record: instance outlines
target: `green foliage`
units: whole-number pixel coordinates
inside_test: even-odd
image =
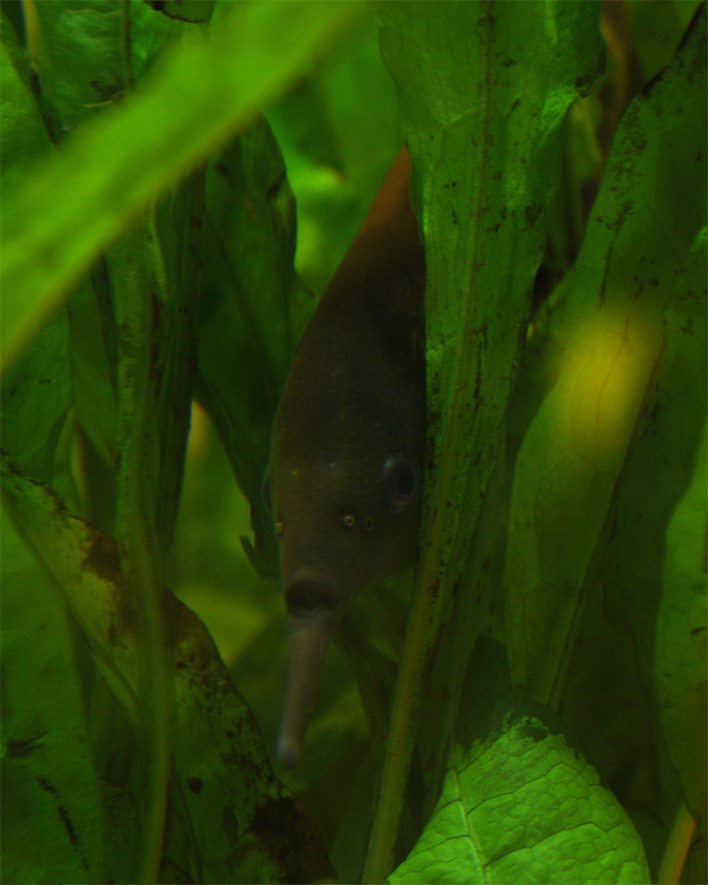
[[[557,188],[560,126],[570,104],[590,88],[602,55],[596,8],[585,5],[500,5],[493,8],[451,6],[443,17],[433,7],[392,4],[381,8],[383,57],[398,85],[410,152],[419,177],[416,192],[426,239],[426,316],[430,473],[416,594],[401,669],[382,793],[387,797],[379,807],[367,874],[377,881],[391,865],[393,844],[384,844],[398,817],[406,778],[406,752],[412,751],[413,703],[442,622],[461,617],[452,600],[469,559],[469,550],[491,475],[503,449],[504,416],[530,310],[533,281],[544,248],[546,196]],[[460,676],[482,623],[470,605],[462,617],[469,626],[463,648],[454,640],[438,651],[445,674],[444,709],[435,711],[428,721],[437,723],[435,736],[423,736],[424,767],[434,773],[430,781],[435,791],[445,763],[444,752],[459,702]]]
[[[648,882],[670,868],[675,881],[704,882],[706,794],[706,8],[694,2],[604,4],[600,33],[600,4],[471,2],[358,4],[45,0],[2,6],[2,391],[3,585],[2,698],[3,880],[19,882],[305,882],[362,879],[397,882]],[[404,135],[414,162],[413,197],[426,237],[429,454],[424,525],[412,608],[409,575],[391,579],[353,602],[328,661],[300,770],[276,776],[270,757],[278,721],[287,643],[273,535],[260,488],[278,392],[316,297],[327,282]]]
[[[99,880],[102,858],[102,831],[104,811],[85,730],[81,693],[72,666],[71,631],[63,604],[50,579],[2,512],[3,563],[3,587],[2,610],[5,623],[2,641],[3,684],[2,715],[4,739],[1,767],[3,799],[3,880],[19,882],[82,882]]]
[[[641,841],[614,796],[600,785],[597,772],[567,746],[562,736],[550,734],[540,721],[529,716],[511,724],[508,720],[502,733],[483,743],[477,741],[468,753],[455,754],[435,811],[409,857],[387,880],[392,883],[426,882],[515,883],[521,881],[533,883],[595,882],[646,883],[649,877]]]

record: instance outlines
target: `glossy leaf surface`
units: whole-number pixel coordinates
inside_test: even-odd
[[[642,883],[650,879],[640,839],[612,794],[600,785],[598,774],[559,737],[548,732],[541,722],[532,718],[522,718],[500,735],[473,746],[467,755],[460,752],[445,780],[442,795],[431,819],[408,859],[386,880],[392,883],[440,883],[464,881],[474,883],[563,883],[567,882]]]

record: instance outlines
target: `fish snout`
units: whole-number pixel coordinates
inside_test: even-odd
[[[310,578],[300,578],[289,585],[285,592],[285,600],[289,616],[290,637],[289,648],[288,676],[276,753],[279,763],[287,769],[297,765],[301,758],[305,734],[309,722],[331,639],[343,612],[345,600],[337,598],[334,584]]]
[[[340,602],[333,583],[329,581],[308,577],[295,580],[285,589],[284,595],[287,612],[291,617],[300,618],[309,618],[329,612],[333,612],[338,607]]]

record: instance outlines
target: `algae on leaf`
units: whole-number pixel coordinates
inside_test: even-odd
[[[563,885],[568,882],[643,883],[650,881],[641,840],[613,794],[600,785],[598,773],[567,744],[562,736],[551,734],[539,720],[528,716],[507,723],[502,733],[482,742],[477,740],[467,753],[457,747],[436,810],[408,858],[386,880],[393,885],[409,883],[537,883],[541,885]]]
[[[456,715],[461,679],[488,601],[463,581],[480,512],[494,473],[504,456],[505,416],[530,315],[533,286],[547,236],[547,209],[560,180],[561,125],[571,103],[591,90],[603,56],[598,5],[572,3],[386,3],[374,7],[381,24],[382,55],[399,89],[404,129],[413,163],[413,201],[418,210],[426,247],[426,313],[428,448],[427,480],[416,591],[394,706],[388,760],[397,767],[415,727],[408,710],[419,692],[441,621],[451,626],[455,641],[437,643],[440,682],[429,694],[424,721],[435,725],[421,733],[421,754],[428,784],[435,793],[442,771],[446,742]],[[395,774],[395,786],[385,774],[381,803],[396,802],[392,795],[403,790],[403,774]],[[388,820],[375,822],[372,846],[392,829]],[[378,867],[367,874],[382,875]]]
[[[175,809],[168,831],[168,846],[173,845],[181,854],[162,859],[206,881],[285,882],[314,881],[331,875],[331,868],[315,832],[289,792],[273,775],[258,727],[247,706],[234,687],[213,643],[200,620],[164,587],[163,609],[167,647],[175,678],[174,729],[174,776],[170,790]],[[134,612],[119,566],[118,548],[114,539],[69,513],[46,486],[22,476],[3,458],[2,486],[8,511],[14,523],[63,592],[64,599],[79,624],[96,663],[118,701],[128,721],[137,729],[139,650]],[[136,780],[132,806],[140,809],[145,772]],[[31,733],[17,734],[29,742],[41,729],[36,725]],[[110,868],[121,860],[111,853],[104,861]],[[139,855],[140,841],[127,847],[130,855]],[[101,837],[92,836],[92,846],[97,852]],[[66,661],[66,679],[72,681],[71,666]],[[95,789],[95,780],[88,778],[88,790]],[[125,785],[108,783],[116,792]],[[85,804],[76,809],[84,814]]]
[[[462,568],[492,467],[499,452],[504,414],[531,307],[531,292],[546,238],[546,208],[559,179],[560,126],[571,103],[590,90],[602,58],[598,9],[590,4],[547,3],[451,4],[391,3],[376,8],[382,23],[382,55],[399,87],[404,125],[415,171],[413,186],[425,237],[427,277],[426,298],[429,434],[435,458],[431,480],[428,527],[440,560],[428,570],[446,571],[445,582],[453,585]]]

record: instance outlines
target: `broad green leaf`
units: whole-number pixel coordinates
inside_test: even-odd
[[[700,326],[704,300],[701,290],[702,254],[697,237],[705,222],[705,56],[699,21],[671,67],[630,107],[618,131],[581,254],[549,308],[550,332],[546,341],[556,382],[527,432],[516,465],[505,569],[505,618],[514,683],[527,697],[547,701],[558,691],[572,651],[573,625],[577,625],[614,520],[614,505],[634,460],[626,458],[645,430],[646,413],[665,361],[668,371],[676,342],[667,341],[667,321],[674,311]],[[644,471],[638,478],[646,492],[655,473]],[[656,470],[671,450],[656,450]],[[616,570],[607,583],[621,586]],[[616,548],[624,563],[626,543]]]
[[[156,227],[167,286],[165,320],[164,375],[161,381],[158,408],[158,432],[161,454],[157,509],[157,532],[161,550],[168,551],[172,544],[179,507],[195,384],[195,368],[197,363],[198,317],[202,291],[203,233],[205,221],[205,170],[201,169],[180,188],[172,202],[171,222],[168,226],[171,237]],[[168,240],[176,241],[177,249],[169,264],[165,245]]]
[[[74,674],[72,645],[64,608],[51,579],[20,540],[2,507],[2,630],[2,764],[3,824],[2,855],[3,881],[47,883],[107,881],[103,850],[103,810],[86,731],[81,694]]]
[[[706,619],[706,539],[708,530],[706,508],[706,441],[704,436],[690,485],[674,512],[667,529],[663,591],[656,629],[656,688],[662,727],[672,760],[680,775],[689,808],[695,816],[706,815]]]
[[[275,779],[266,756],[258,727],[243,699],[236,692],[211,638],[197,618],[166,589],[164,603],[170,654],[175,667],[174,746],[176,789],[187,820],[177,813],[170,838],[193,845],[189,875],[205,881],[236,882],[281,882],[316,881],[332,874],[318,838],[286,789]],[[119,568],[118,548],[114,540],[69,513],[44,485],[24,478],[6,460],[3,467],[3,490],[12,520],[58,583],[83,632],[96,661],[136,729],[138,650],[136,643],[135,617]]]
[[[7,188],[24,174],[36,158],[50,149],[51,145],[43,124],[36,102],[13,63],[13,54],[16,58],[20,48],[16,46],[11,48],[7,44],[12,38],[12,27],[3,19],[2,47],[0,45],[0,85],[2,97],[0,101],[0,116],[2,120],[2,127],[0,133],[0,147],[2,151],[2,176],[0,180],[3,195],[7,192]]]
[[[199,398],[215,422],[241,488],[251,503],[259,569],[277,574],[277,557],[271,519],[262,501],[261,488],[268,456],[271,428],[285,374],[304,324],[314,306],[314,300],[305,296],[292,266],[295,249],[295,206],[279,148],[266,121],[260,119],[210,164],[207,173],[202,296],[199,320]]]
[[[429,470],[416,594],[401,668],[389,748],[390,766],[397,766],[411,744],[408,710],[416,697],[443,608],[445,618],[456,623],[462,646],[442,651],[458,657],[447,669],[451,681],[431,697],[453,699],[425,716],[436,727],[423,751],[434,781],[441,772],[440,734],[449,734],[456,713],[461,677],[480,624],[473,601],[480,599],[475,589],[458,594],[471,604],[461,618],[451,598],[469,559],[470,544],[493,471],[503,457],[504,417],[529,316],[533,283],[546,240],[546,208],[559,180],[560,128],[571,102],[590,90],[602,56],[598,7],[592,4],[484,3],[386,3],[374,7],[381,24],[382,55],[398,87],[404,128],[414,167],[414,203],[419,207],[426,248],[426,309]],[[382,807],[403,789],[402,776],[384,775]],[[376,821],[371,844],[392,830],[388,821]],[[382,875],[383,865],[367,872],[374,878]]]
[[[106,264],[102,262],[96,272],[83,280],[69,298],[67,309],[69,320],[70,363],[74,394],[74,413],[77,421],[104,464],[113,472],[116,464],[116,430],[117,420],[115,346],[115,322],[111,305]],[[103,497],[114,499],[114,492],[109,492],[104,478]],[[105,528],[113,522],[109,519],[107,525],[101,521],[100,527]]]
[[[39,84],[39,100],[48,130],[56,142],[83,122],[123,96],[129,87],[131,78],[130,59],[124,50],[130,45],[129,4],[108,0],[72,0],[57,2],[50,1],[30,5],[28,19],[28,44],[33,56]]]
[[[69,328],[65,309],[61,309],[34,337],[29,345],[3,378],[1,390],[1,403],[3,450],[28,474],[48,484],[52,481],[55,453],[59,437],[72,404],[73,392],[69,361]]]
[[[133,97],[99,115],[76,134],[61,155],[39,166],[29,181],[3,200],[2,290],[3,294],[3,357],[6,365],[14,356],[31,329],[75,282],[97,256],[137,214],[226,142],[255,115],[257,108],[275,97],[356,15],[356,8],[347,4],[231,3],[208,39],[198,39],[170,54],[157,73]]]
[[[165,46],[182,35],[183,26],[152,11],[140,0],[49,0],[27,6],[28,42],[39,81],[38,100],[43,111],[47,128],[54,140],[59,141],[106,108],[122,100],[142,78]]]
[[[452,585],[460,572],[461,551],[466,551],[492,466],[497,455],[504,410],[530,306],[531,289],[545,240],[544,214],[549,192],[557,183],[560,126],[571,102],[590,88],[601,54],[597,9],[585,4],[403,4],[381,7],[383,57],[399,86],[407,137],[416,173],[416,191],[422,206],[427,258],[427,329],[429,409],[435,440],[450,440],[437,448],[430,509],[438,511],[430,530],[440,569],[449,564],[446,581]]]
[[[601,786],[597,772],[558,735],[551,734],[538,719],[524,717],[507,725],[503,733],[486,741],[477,741],[467,754],[457,750],[435,812],[410,855],[387,880],[391,883],[544,883],[647,883],[650,879],[641,841],[611,792]]]

